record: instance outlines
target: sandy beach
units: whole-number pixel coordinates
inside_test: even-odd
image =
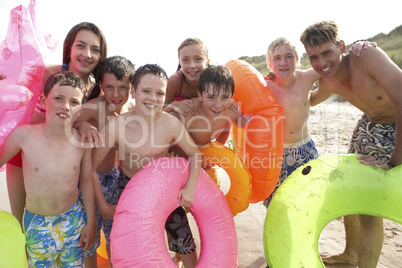
[[[350,137],[357,121],[361,117],[361,112],[346,102],[343,103],[328,101],[317,106],[311,108],[309,124],[310,133],[317,146],[320,155],[324,155],[335,153],[347,152]],[[234,218],[238,237],[239,268],[258,268],[266,266],[263,247],[263,228],[266,210],[262,203],[252,204],[247,210],[239,214]],[[389,220],[384,220],[385,232],[384,245],[378,265],[378,267],[402,267],[402,226]],[[321,253],[338,254],[342,252],[344,248],[344,231],[342,219],[340,218],[328,224],[320,236],[319,245],[319,250]],[[5,172],[0,172],[0,210],[10,211],[5,175]],[[190,216],[190,222],[199,249],[199,240],[198,231],[194,219]],[[229,181],[226,175],[222,169],[222,188],[224,192],[228,190],[229,186]],[[329,265],[326,267],[356,267],[348,265]],[[99,267],[108,267],[104,264],[99,264]]]

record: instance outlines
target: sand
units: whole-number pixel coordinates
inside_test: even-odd
[[[320,154],[325,155],[332,153],[347,152],[349,141],[355,125],[357,121],[361,116],[361,112],[346,102],[341,103],[330,100],[326,102],[311,108],[309,124],[310,133],[315,142]],[[247,210],[239,214],[234,218],[238,237],[239,268],[257,268],[266,267],[262,240],[263,234],[263,228],[266,210],[262,203],[252,204]],[[384,244],[379,262],[377,267],[402,267],[402,226],[389,220],[384,220],[385,231]],[[328,224],[321,234],[319,241],[319,250],[321,253],[326,252],[330,254],[338,254],[342,252],[344,248],[344,230],[342,217]],[[10,211],[5,176],[5,172],[0,172],[0,210]],[[199,249],[199,239],[198,232],[194,219],[190,216],[190,223]],[[222,177],[223,191],[226,192],[229,186],[229,181],[224,171],[221,171]],[[348,265],[327,265],[327,267],[356,267]],[[98,267],[107,267],[104,262]]]

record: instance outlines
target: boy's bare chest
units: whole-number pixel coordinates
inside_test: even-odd
[[[39,174],[45,171],[47,176],[57,176],[57,174],[68,176],[68,175],[79,171],[84,150],[79,147],[79,142],[75,141],[66,141],[61,143],[49,141],[50,142],[42,142],[38,139],[34,145],[23,148],[24,169],[27,168],[33,170],[35,174]]]
[[[372,111],[379,111],[383,109],[383,108],[392,104],[386,92],[375,79],[361,74],[354,74],[348,83],[342,83],[338,81],[331,86],[331,92],[339,95],[343,97],[352,104],[361,110],[366,113],[370,113]]]
[[[204,145],[210,142],[218,137],[227,126],[230,126],[232,120],[228,117],[224,117],[220,118],[209,120],[202,118],[189,122],[189,126],[187,128],[189,133],[197,145]]]

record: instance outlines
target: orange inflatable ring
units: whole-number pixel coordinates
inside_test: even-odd
[[[231,60],[224,64],[232,73],[235,83],[235,89],[234,98],[238,103],[244,115],[250,113],[253,115],[253,120],[243,129],[232,129],[232,135],[235,142],[236,151],[239,151],[243,160],[251,174],[252,178],[252,194],[249,200],[250,204],[265,200],[274,190],[278,180],[282,164],[283,150],[283,109],[277,102],[272,94],[263,77],[256,69],[246,62],[241,60]]]
[[[225,197],[228,203],[233,216],[235,216],[239,213],[247,209],[249,205],[249,198],[251,194],[251,175],[241,159],[234,151],[220,143],[216,141],[208,144],[200,148],[201,153],[203,153],[203,160],[207,163],[218,166],[225,170],[229,177],[231,182],[231,185],[229,190]]]
[[[108,257],[106,249],[106,240],[102,228],[100,231],[100,245],[97,249],[96,251],[99,256],[105,259],[108,259]]]

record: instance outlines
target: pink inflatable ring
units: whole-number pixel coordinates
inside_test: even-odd
[[[179,204],[177,198],[180,190],[186,183],[189,171],[187,159],[181,158],[166,157],[155,160],[142,168],[130,181],[123,192],[117,205],[111,235],[111,248],[112,262],[115,267],[177,267],[171,259],[166,247],[164,226],[168,216]],[[238,267],[237,258],[238,254],[237,239],[233,217],[229,207],[222,192],[202,169],[196,186],[194,204],[189,208],[197,223],[199,230],[201,242],[201,248],[199,260],[197,267]]]

